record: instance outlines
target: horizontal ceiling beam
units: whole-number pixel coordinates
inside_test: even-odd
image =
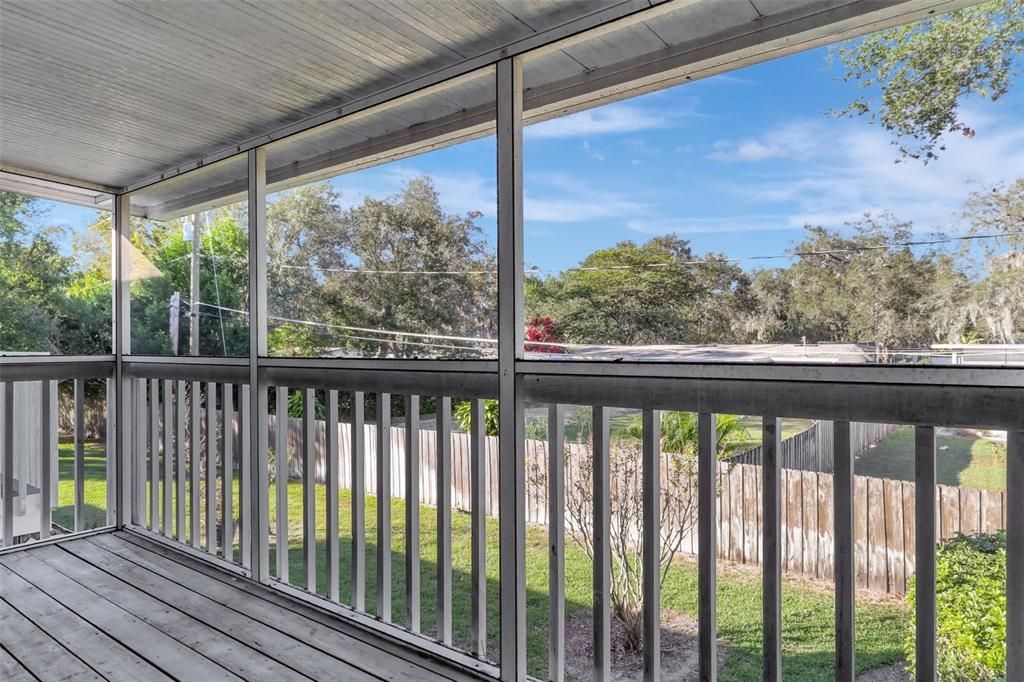
[[[114,194],[122,191],[124,188],[95,183],[75,178],[71,178],[3,163],[0,163],[0,173],[4,173],[23,177],[23,178],[64,185],[98,193]]]

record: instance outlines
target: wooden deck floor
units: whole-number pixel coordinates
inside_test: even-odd
[[[186,680],[190,682],[221,680],[403,680],[427,682],[464,681],[481,679],[459,670],[446,670],[444,664],[287,597],[131,533],[118,532],[81,538],[0,555],[0,680]]]

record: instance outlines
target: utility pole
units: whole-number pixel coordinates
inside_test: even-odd
[[[192,238],[189,315],[190,319],[190,355],[199,356],[199,316],[200,282],[199,278],[201,230],[200,225],[200,215],[197,213],[192,216]]]

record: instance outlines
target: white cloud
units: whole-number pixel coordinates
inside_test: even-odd
[[[593,160],[604,162],[605,160],[605,156],[602,152],[591,146],[588,140],[583,141],[582,148],[587,157]]]
[[[749,138],[738,140],[720,140],[715,142],[713,146],[714,151],[708,155],[711,159],[724,162],[755,162],[773,159],[796,159],[807,158],[819,152],[825,139],[822,134],[821,125],[805,122],[793,122],[773,129],[759,139]]]
[[[738,233],[793,230],[788,214],[781,213],[711,217],[696,217],[641,219],[629,220],[626,225],[629,229],[643,234],[658,235],[671,233],[684,234],[727,233]]]
[[[813,163],[803,164],[792,172],[774,169],[762,179],[732,185],[733,192],[761,204],[788,203],[794,206],[788,222],[792,225],[819,224],[835,227],[860,218],[867,212],[877,215],[888,212],[898,220],[912,221],[917,231],[957,230],[957,219],[969,194],[1024,176],[1024,129],[1011,120],[971,114],[965,117],[975,125],[977,132],[974,138],[950,137],[939,159],[926,165],[916,160],[893,163],[899,157],[886,132],[863,124],[836,121],[821,130],[821,139],[829,144],[818,151]]]
[[[544,174],[529,177],[526,183],[526,192],[524,196],[524,209],[525,219],[530,222],[569,223],[608,218],[635,216],[648,210],[645,204],[623,194],[598,190],[562,174]]]
[[[626,133],[668,127],[674,115],[630,104],[611,104],[535,124],[527,127],[524,132],[527,138],[538,139],[567,138]]]
[[[382,169],[375,169],[363,175],[354,175],[357,184],[351,184],[344,175],[334,181],[342,191],[341,207],[346,209],[362,202],[364,197],[380,197],[389,196],[399,192],[405,183],[417,177],[427,176],[432,179],[444,212],[462,214],[477,211],[488,217],[496,215],[496,188],[493,179],[475,171],[456,172],[428,172],[415,167],[399,163]]]

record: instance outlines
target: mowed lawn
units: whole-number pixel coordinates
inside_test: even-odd
[[[783,590],[783,671],[785,679],[806,682],[834,679],[834,627],[833,592],[826,586],[815,586],[804,581],[785,580]],[[759,571],[720,562],[718,576],[718,625],[726,652],[720,679],[737,682],[761,677],[761,591]],[[901,602],[865,600],[857,605],[857,667],[862,671],[902,659],[901,643],[909,623],[909,612]],[[545,678],[548,636],[548,586],[547,535],[545,529],[531,526],[527,531],[527,643],[530,674]],[[453,629],[457,645],[469,647],[471,559],[470,515],[462,512],[453,513],[452,577],[453,581]],[[424,506],[420,509],[421,605],[421,629],[428,634],[436,630],[436,509]],[[592,568],[585,552],[566,540],[566,617],[586,616],[591,606]],[[662,606],[696,618],[698,577],[695,560],[678,559],[670,571],[662,592]],[[398,499],[392,501],[392,619],[401,624],[405,619],[405,505]],[[497,658],[499,614],[499,556],[497,519],[487,519],[488,632],[490,657]],[[306,584],[302,556],[302,490],[299,481],[288,482],[289,537],[289,581],[298,586]],[[87,513],[102,526],[105,500],[105,470],[102,446],[87,447],[86,487]],[[351,549],[351,497],[343,489],[339,502],[340,593],[342,602],[349,602]],[[369,613],[376,611],[376,499],[369,496],[366,500],[366,602]],[[316,485],[317,591],[326,595],[326,486]],[[60,514],[73,518],[73,450],[61,443]],[[275,527],[275,488],[270,489],[271,530]],[[271,565],[276,571],[275,540],[271,538]]]
[[[945,485],[995,490],[1006,490],[1006,446],[961,431],[954,434],[940,432],[936,439],[937,451],[937,483]],[[906,427],[894,432],[857,457],[855,468],[858,475],[914,481],[914,431],[912,427]]]

